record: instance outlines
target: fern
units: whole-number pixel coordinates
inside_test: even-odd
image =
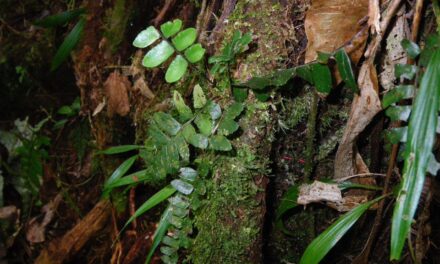
[[[182,78],[186,72],[189,64],[198,62],[204,57],[205,49],[198,43],[194,44],[197,37],[197,32],[195,28],[188,28],[182,31],[181,32],[182,22],[179,18],[175,20],[167,22],[161,25],[159,32],[154,26],[150,26],[139,33],[133,42],[133,46],[140,48],[145,48],[155,43],[156,41],[161,40],[160,42],[147,52],[142,61],[142,65],[148,68],[154,68],[159,66],[169,59],[173,54],[177,54],[173,60],[169,65],[165,75],[165,79],[168,83],[172,83],[176,82]]]
[[[124,225],[123,230],[136,218],[167,199],[170,203],[162,216],[157,230],[155,234],[153,244],[147,257],[147,262],[149,262],[155,250],[161,243],[162,260],[166,263],[178,263],[178,251],[181,247],[188,248],[191,242],[188,236],[192,231],[192,223],[189,217],[190,208],[197,208],[197,204],[190,203],[198,199],[198,195],[203,195],[202,191],[196,191],[200,185],[199,175],[206,176],[207,172],[201,164],[202,174],[190,167],[196,164],[196,158],[191,156],[190,148],[194,148],[194,153],[209,151],[232,151],[232,145],[228,137],[232,135],[240,128],[236,120],[244,109],[244,104],[235,102],[222,111],[220,105],[211,100],[207,99],[201,86],[196,84],[193,91],[193,108],[187,105],[178,91],[173,92],[173,101],[176,111],[176,115],[160,112],[153,114],[147,133],[147,138],[144,146],[133,145],[117,146],[100,152],[110,155],[134,151],[139,151],[136,155],[129,158],[119,166],[104,184],[103,197],[108,198],[113,190],[119,187],[139,184],[143,182],[154,183],[161,182],[169,175],[178,175],[179,177],[173,180],[144,203]],[[139,156],[149,165],[143,170],[125,176]]]

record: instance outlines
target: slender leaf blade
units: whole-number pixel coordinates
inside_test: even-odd
[[[149,264],[154,253],[157,248],[160,244],[166,233],[171,225],[169,221],[172,215],[172,211],[169,205],[161,217],[159,224],[154,234],[153,242],[149,252],[146,259],[145,264]]]
[[[391,260],[398,260],[403,249],[405,240],[407,238],[423,187],[431,153],[436,138],[437,116],[437,112],[439,108],[440,88],[440,50],[437,49],[434,53],[429,62],[420,84],[420,88],[416,97],[413,108],[408,127],[408,133],[403,172],[403,179],[394,210],[392,219],[391,242],[391,249],[390,256]]]
[[[80,40],[84,27],[86,20],[85,18],[81,18],[79,21],[70,32],[64,40],[60,47],[58,49],[52,61],[51,66],[51,71],[54,71],[56,69],[67,59],[71,52]]]
[[[143,147],[139,145],[119,145],[121,146],[117,146],[111,147],[105,150],[99,151],[98,154],[103,154],[110,155],[123,153],[135,150],[141,149]]]
[[[59,26],[61,26],[72,20],[76,18],[80,15],[84,13],[85,13],[85,8],[78,8],[80,9],[76,9],[63,12],[43,18],[34,22],[35,25],[47,28]]]
[[[138,155],[136,155],[129,158],[122,163],[112,174],[107,180],[104,185],[104,189],[103,194],[104,197],[107,197],[109,192],[107,192],[107,186],[114,182],[116,180],[122,177],[132,166],[138,157]]]
[[[342,216],[334,223],[316,238],[308,246],[300,260],[300,264],[318,264],[325,256],[336,244],[342,237],[356,222],[365,212],[367,209],[375,203],[384,198],[383,196],[382,196],[363,204],[361,204]]]
[[[143,214],[163,201],[167,199],[176,192],[175,188],[169,185],[163,188],[152,196],[137,209],[136,211],[129,219],[121,230],[122,231],[135,219],[142,215]]]

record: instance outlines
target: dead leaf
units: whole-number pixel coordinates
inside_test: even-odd
[[[135,90],[139,90],[143,96],[144,96],[149,99],[153,99],[155,97],[154,93],[150,90],[147,83],[144,78],[138,78],[135,82],[133,86],[134,91]]]
[[[98,114],[102,111],[106,104],[106,101],[104,97],[104,100],[100,103],[98,105],[94,110],[92,116],[96,116]]]
[[[58,194],[54,199],[47,204],[43,206],[41,210],[44,215],[41,222],[39,222],[40,216],[35,217],[30,220],[27,227],[26,234],[26,239],[31,243],[40,243],[45,241],[45,234],[46,226],[51,222],[60,203],[62,199],[61,194]]]
[[[342,196],[341,191],[337,184],[326,183],[318,181],[315,181],[311,184],[304,184],[300,186],[299,195],[298,194],[297,204],[306,205],[311,203],[322,202],[342,202]]]
[[[112,117],[115,113],[121,116],[126,116],[130,110],[130,106],[128,96],[128,90],[130,89],[131,85],[127,77],[121,75],[118,71],[113,71],[107,79],[104,84],[105,92],[107,99],[107,112],[109,117]]]
[[[371,61],[367,61],[361,67],[358,79],[358,84],[360,88],[360,95],[355,95],[353,101],[349,119],[347,124],[335,158],[335,167],[334,178],[337,179],[356,174],[358,173],[357,167],[359,157],[356,145],[356,141],[358,136],[366,127],[377,113],[381,110],[381,106],[377,91],[378,91],[378,83],[376,69]]]
[[[317,51],[326,52],[331,52],[340,47],[352,39],[357,33],[362,31],[363,27],[360,22],[368,13],[368,1],[338,0],[313,0],[309,10],[307,12],[305,22],[305,29],[308,41],[306,53],[304,61],[309,62],[315,60],[317,56]],[[363,49],[365,45],[365,37],[361,45],[357,45]],[[363,36],[366,34],[362,34],[358,36]],[[353,61],[357,62],[358,59]]]
[[[11,205],[12,206],[8,206],[2,207],[0,209],[0,219],[6,220],[6,219],[10,220],[18,217],[19,211],[15,206]]]

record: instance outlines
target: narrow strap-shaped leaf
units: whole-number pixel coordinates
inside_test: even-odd
[[[137,150],[143,148],[143,146],[137,145],[119,145],[121,146],[116,146],[108,148],[108,149],[97,152],[99,154],[105,154],[107,155],[118,154],[131,151],[133,150]]]
[[[174,54],[175,51],[173,47],[165,40],[163,40],[163,41],[149,51],[144,57],[142,61],[142,65],[148,68],[152,68],[156,67],[160,65],[167,60],[170,56]]]
[[[438,48],[432,56],[421,81],[419,90],[415,101],[408,127],[408,137],[405,152],[405,158],[403,172],[403,179],[392,217],[391,242],[391,247],[390,256],[391,260],[399,260],[405,241],[408,235],[424,184],[426,172],[428,168],[429,160],[436,136],[436,127],[437,127],[440,92],[440,51]]]
[[[172,61],[167,70],[165,77],[165,79],[168,83],[172,83],[176,82],[182,78],[186,71],[188,67],[188,63],[186,59],[184,59],[181,55],[177,55],[175,59]]]
[[[178,19],[176,19],[171,22],[172,21],[169,21],[161,25],[161,31],[166,39],[174,35],[181,30],[182,24],[183,24],[182,20]]]
[[[71,52],[79,41],[81,37],[84,27],[86,20],[85,18],[81,18],[79,21],[66,37],[61,45],[58,49],[52,61],[51,66],[51,71],[54,71],[56,69],[67,59]]]
[[[34,23],[35,25],[48,28],[51,27],[61,26],[74,19],[85,12],[85,8],[80,8],[78,9],[70,10],[65,12],[59,13],[54,15],[48,16],[39,20]]]
[[[149,252],[146,259],[145,264],[149,264],[154,253],[157,248],[160,244],[170,226],[169,218],[172,216],[171,209],[169,206],[164,212],[162,216],[161,217],[159,224],[153,236],[153,242]]]
[[[148,28],[140,32],[136,37],[132,44],[134,46],[138,48],[146,48],[160,38],[160,34],[154,26],[149,26]]]
[[[337,63],[339,73],[340,73],[341,77],[347,86],[357,93],[359,90],[353,71],[351,64],[350,58],[349,57],[343,48],[340,49],[336,51],[334,56]]]
[[[116,180],[122,177],[132,166],[138,157],[138,155],[136,155],[129,158],[122,163],[112,174],[107,180],[104,185],[104,191],[103,196],[106,197],[108,196],[108,192],[106,192],[106,186],[110,185],[112,183]]]
[[[132,221],[140,216],[163,201],[167,199],[177,191],[174,187],[168,185],[163,188],[152,196],[137,209],[136,211],[129,219],[121,230],[121,233]]]
[[[197,37],[197,32],[195,28],[187,28],[176,35],[172,40],[172,42],[175,47],[178,51],[182,51],[189,47],[189,46],[193,44]]]
[[[300,260],[300,264],[318,264],[324,257],[336,244],[343,236],[356,222],[365,212],[367,209],[375,203],[384,198],[384,196],[382,196],[363,204],[361,204],[342,216],[334,223],[316,238],[308,246]]]
[[[406,122],[408,119],[410,115],[411,111],[411,105],[406,105],[404,106],[393,106],[388,108],[385,112],[386,116],[387,116],[392,120],[390,121],[395,121],[400,120]]]
[[[377,186],[354,183],[349,181],[345,181],[340,183],[339,182],[338,186],[341,191],[343,190],[352,189],[358,189],[375,190],[382,190],[383,188]]]
[[[395,103],[399,102],[400,100],[412,98],[414,94],[415,89],[413,85],[400,85],[395,88],[391,90],[383,96],[382,104],[382,108],[386,108]]]
[[[104,192],[110,191],[115,188],[123,186],[130,185],[150,180],[154,177],[153,176],[149,174],[147,170],[142,170],[130,174],[115,180],[112,183],[108,184],[104,190]]]

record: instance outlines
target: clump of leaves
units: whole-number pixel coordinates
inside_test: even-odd
[[[166,263],[178,263],[178,250],[181,246],[186,248],[191,244],[188,236],[192,231],[192,225],[189,216],[189,209],[197,207],[191,203],[193,195],[202,195],[204,191],[197,191],[200,184],[198,180],[200,175],[205,177],[207,173],[205,169],[203,175],[191,167],[195,165],[197,153],[209,151],[219,151],[223,152],[232,150],[232,144],[228,138],[240,128],[236,120],[244,109],[244,105],[240,103],[233,103],[224,110],[214,101],[207,99],[201,86],[197,84],[193,90],[192,107],[188,106],[179,92],[173,91],[173,101],[176,112],[175,116],[169,113],[158,112],[153,115],[147,132],[148,136],[144,146],[134,145],[116,146],[100,152],[104,154],[117,154],[135,150],[139,152],[125,161],[119,166],[104,184],[103,196],[108,197],[113,190],[118,187],[138,184],[143,182],[154,183],[163,182],[167,175],[178,175],[178,178],[173,180],[145,202],[127,222],[122,230],[126,227],[135,219],[163,201],[168,199],[169,205],[162,216],[155,234],[152,248],[147,258],[148,263],[156,248],[162,243],[161,251],[163,255],[162,260]],[[125,175],[140,156],[148,166],[144,169],[131,174]]]
[[[319,93],[326,95],[330,93],[333,86],[333,81],[329,65],[330,59],[336,62],[340,75],[346,86],[353,90],[354,92],[358,92],[358,88],[349,57],[343,48],[341,48],[332,53],[319,53],[317,60],[307,64],[292,68],[276,71],[268,75],[260,77],[258,76],[254,77],[243,83],[237,83],[236,85],[240,87],[246,87],[258,92],[264,92],[271,87],[281,87],[287,84],[288,81],[297,76],[303,79],[313,85]]]
[[[35,25],[47,28],[51,28],[61,26],[63,26],[69,22],[79,17],[81,17],[77,23],[68,34],[58,49],[52,61],[51,66],[51,71],[56,70],[68,57],[79,41],[81,37],[85,24],[86,20],[84,16],[81,16],[85,13],[85,9],[81,8],[80,9],[76,9],[49,16],[34,22]]]
[[[195,28],[188,28],[181,31],[183,22],[179,19],[175,19],[174,21],[168,21],[160,26],[160,31],[153,26],[150,26],[139,33],[133,42],[133,46],[140,48],[145,48],[160,40],[160,42],[147,52],[142,61],[142,65],[148,68],[154,68],[159,66],[169,59],[173,54],[177,54],[173,60],[169,65],[165,75],[165,79],[168,83],[172,83],[176,82],[182,78],[186,72],[189,64],[197,63],[204,57],[205,49],[198,43],[194,44],[197,37],[197,32]]]
[[[440,104],[440,62],[440,49],[436,48],[438,42],[430,42],[436,46],[430,45],[428,40],[427,46],[421,54],[419,65],[426,68],[417,90],[414,85],[400,85],[385,95],[382,102],[384,108],[388,107],[385,113],[392,121],[398,120],[409,123],[407,127],[393,128],[387,134],[388,139],[394,144],[404,142],[405,149],[403,153],[404,164],[403,169],[403,179],[400,185],[392,219],[391,242],[391,249],[390,256],[391,260],[399,260],[405,241],[408,236],[419,201],[427,172],[436,175],[440,165],[435,159],[432,151],[436,137],[438,118],[438,111]],[[413,65],[396,65],[395,72],[397,78],[413,80],[419,71],[419,68]],[[421,49],[415,44],[407,40],[402,43],[409,56],[414,59],[418,57]],[[413,101],[413,105],[395,105],[402,100],[412,98],[417,95]],[[430,58],[426,62],[427,52]],[[438,34],[433,37],[438,40]]]
[[[69,119],[78,115],[80,111],[81,106],[79,97],[76,97],[74,101],[73,101],[71,105],[64,105],[58,109],[57,114],[58,114],[63,117],[63,118],[55,122],[54,127],[54,129],[59,129],[63,127],[68,121]]]
[[[21,196],[24,208],[29,208],[31,200],[38,197],[43,174],[43,161],[48,158],[47,148],[50,144],[50,139],[41,133],[41,129],[49,120],[49,118],[44,119],[34,126],[30,125],[27,118],[24,120],[16,120],[14,129],[10,131],[6,131],[0,130],[0,143],[5,146],[8,151],[8,160],[1,160],[1,166],[5,172],[13,177],[4,179],[4,181],[10,183],[17,191]],[[37,198],[38,205],[40,201]]]

